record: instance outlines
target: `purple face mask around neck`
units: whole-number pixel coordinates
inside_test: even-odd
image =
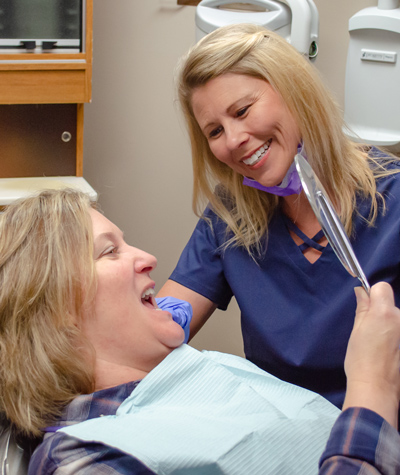
[[[293,162],[280,185],[275,186],[271,187],[266,187],[262,185],[256,181],[248,177],[244,177],[243,184],[266,192],[280,196],[287,196],[300,193],[302,189],[301,181],[296,169],[295,163]],[[298,153],[300,154],[306,159],[305,153],[303,149],[303,144],[298,144]]]

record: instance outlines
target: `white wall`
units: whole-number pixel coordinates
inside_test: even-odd
[[[85,106],[84,176],[100,194],[100,202],[106,215],[124,230],[128,242],[157,256],[159,264],[153,275],[159,289],[172,270],[196,222],[191,209],[192,178],[190,152],[183,124],[174,104],[173,74],[178,58],[194,43],[195,29],[195,6],[178,7],[173,0],[94,0],[94,46],[93,99],[91,104]],[[348,40],[347,26],[349,17],[364,7],[376,5],[374,0],[315,0],[320,16],[320,51],[316,64],[340,103],[343,104],[344,75]],[[193,341],[193,346],[242,354],[238,306],[233,302],[227,312],[217,312]]]

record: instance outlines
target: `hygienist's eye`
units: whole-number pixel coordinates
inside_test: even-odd
[[[222,126],[218,127],[212,130],[209,134],[209,138],[214,138],[218,136],[222,131],[222,127],[220,127]]]
[[[242,116],[248,111],[250,106],[247,106],[243,108],[238,110],[236,114],[238,118]]]

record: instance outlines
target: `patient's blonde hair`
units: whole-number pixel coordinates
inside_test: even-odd
[[[94,372],[92,354],[77,328],[85,308],[90,309],[95,290],[95,273],[93,259],[92,225],[89,213],[90,201],[85,194],[70,190],[53,191],[49,190],[10,205],[0,217],[0,410],[23,434],[38,435],[43,428],[50,424],[66,404],[79,394],[92,392],[94,383]]]
[[[357,192],[371,199],[370,225],[375,221],[379,208],[379,196],[376,191],[375,176],[389,173],[378,167],[376,175],[371,170],[365,148],[349,140],[343,132],[343,122],[341,114],[334,100],[323,84],[313,66],[280,36],[253,24],[237,24],[219,28],[205,37],[191,49],[181,62],[177,84],[180,103],[186,120],[191,141],[194,181],[193,209],[199,217],[207,200],[217,214],[234,234],[227,244],[243,245],[250,254],[262,251],[262,238],[268,230],[268,224],[279,202],[279,197],[242,185],[243,177],[228,166],[215,158],[210,149],[208,143],[197,122],[192,109],[192,94],[195,89],[204,85],[210,80],[227,73],[247,75],[265,80],[279,93],[298,125],[309,162],[320,179],[338,210],[347,232],[351,232]],[[222,185],[217,194],[214,187],[218,184]]]

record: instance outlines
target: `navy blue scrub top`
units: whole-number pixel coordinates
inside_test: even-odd
[[[306,259],[291,237],[282,213],[277,211],[270,224],[265,256],[255,263],[242,247],[230,247],[224,251],[220,248],[226,238],[226,226],[208,207],[204,215],[212,220],[213,231],[204,219],[200,219],[170,278],[214,302],[221,309],[225,309],[234,295],[241,310],[241,322],[246,358],[272,374],[286,381],[312,390],[322,395],[339,407],[343,404],[346,382],[343,366],[348,341],[353,325],[356,306],[354,287],[360,285],[359,281],[348,274],[339,261],[330,245],[326,246],[320,257],[313,265]],[[371,285],[379,281],[388,281],[395,291],[396,305],[400,307],[400,286],[399,271],[400,249],[400,176],[396,174],[378,180],[378,190],[385,195],[386,213],[380,213],[373,228],[368,226],[362,217],[368,217],[371,201],[359,199],[357,207],[360,214],[354,213],[354,229],[351,241],[356,255]]]

